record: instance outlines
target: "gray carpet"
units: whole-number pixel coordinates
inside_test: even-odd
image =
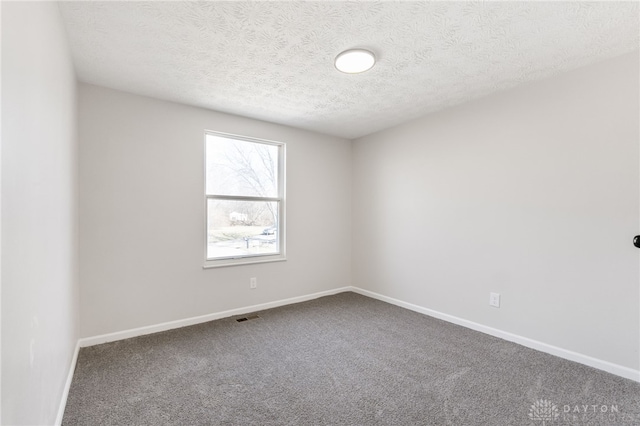
[[[81,349],[62,425],[477,425],[599,425],[640,424],[640,384],[619,377],[353,293],[344,293],[298,304],[257,312],[260,318],[238,323],[234,317],[189,327]]]

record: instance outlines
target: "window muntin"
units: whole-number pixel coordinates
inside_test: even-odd
[[[205,267],[276,260],[284,260],[284,144],[280,143],[213,132],[205,132],[205,164],[206,230]]]

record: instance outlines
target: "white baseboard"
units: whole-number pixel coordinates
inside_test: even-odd
[[[420,313],[452,323],[487,334],[565,359],[576,362],[620,376],[640,383],[640,371],[565,349],[507,332],[464,319],[406,302],[356,287],[350,287],[351,291]]]
[[[55,426],[61,426],[64,414],[71,385],[77,361],[80,347],[80,342],[78,341],[75,347],[73,356],[71,361],[69,370],[63,391],[55,422]]]
[[[202,323],[232,316],[245,314],[315,299],[321,297],[340,293],[353,290],[351,286],[334,289],[320,292],[276,301],[250,306],[194,317],[148,326],[84,338],[79,341],[80,347],[86,347],[119,340],[150,334]]]
[[[376,293],[371,291],[351,286],[347,286],[331,290],[245,307],[179,320],[80,339],[78,347],[85,347],[154,333],[197,324],[214,320],[292,304],[349,291],[376,299],[420,313],[509,341],[565,359],[583,364],[592,367],[629,379],[640,382],[640,371],[589,356],[542,342],[490,327],[471,321]],[[77,355],[77,349],[73,364],[74,368]],[[70,380],[66,389],[67,393]],[[62,418],[62,412],[58,417]],[[66,404],[66,393],[64,400]],[[64,409],[64,405],[60,406]]]

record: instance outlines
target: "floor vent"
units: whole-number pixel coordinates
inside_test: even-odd
[[[237,322],[242,322],[250,320],[258,319],[261,318],[257,315],[252,315],[254,316],[250,316],[236,319]]]

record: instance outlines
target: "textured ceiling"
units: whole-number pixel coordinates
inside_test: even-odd
[[[74,63],[80,80],[129,92],[213,109],[349,138],[362,136],[437,110],[504,89],[638,49],[639,43],[639,3],[633,2],[201,2],[60,2],[60,8],[69,36]],[[357,75],[342,74],[333,67],[334,57],[342,51],[356,46],[374,51],[379,61],[369,72]]]

